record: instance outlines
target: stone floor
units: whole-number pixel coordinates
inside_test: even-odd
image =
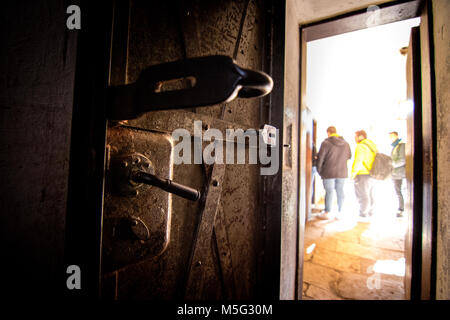
[[[406,220],[393,217],[381,217],[369,223],[358,222],[355,217],[342,220],[319,220],[315,216],[306,223],[303,286],[303,300],[405,300],[404,287],[404,273],[405,269],[404,250],[404,238],[406,230]]]

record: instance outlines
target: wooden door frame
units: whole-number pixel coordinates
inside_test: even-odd
[[[414,1],[397,1],[379,5],[382,17],[377,25],[391,23],[421,16],[421,24],[426,25],[423,29],[421,43],[428,47],[422,50],[429,51],[422,58],[422,71],[426,77],[421,79],[430,83],[421,89],[427,91],[427,101],[422,102],[422,125],[421,132],[416,132],[423,143],[420,147],[424,156],[422,181],[425,181],[420,192],[414,195],[422,197],[416,202],[421,204],[421,207],[415,210],[416,220],[413,239],[416,250],[413,268],[413,272],[417,272],[421,275],[412,279],[415,290],[411,293],[410,299],[435,299],[436,265],[436,223],[437,219],[436,156],[436,121],[433,107],[435,104],[433,46],[433,33],[431,12],[431,1],[412,0]],[[370,13],[366,10],[360,10],[309,24],[301,25],[299,29],[300,35],[300,87],[299,104],[302,111],[307,108],[305,99],[306,93],[306,42],[344,33],[367,28],[365,23]],[[298,281],[297,286],[300,298],[303,284],[303,235],[299,235]],[[304,133],[305,129],[301,117],[303,113],[299,111],[300,134]],[[299,145],[299,157],[306,154],[306,145]],[[304,216],[307,212],[301,212],[306,206],[299,205],[299,216]],[[304,199],[305,190],[299,189],[299,200]],[[300,175],[304,175],[308,165],[299,168]],[[299,232],[303,233],[304,225],[299,224]]]

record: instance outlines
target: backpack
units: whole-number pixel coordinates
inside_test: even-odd
[[[364,143],[374,154],[375,152],[375,158],[371,169],[369,174],[373,178],[377,180],[384,180],[390,177],[393,169],[391,157],[385,154],[377,152],[374,151],[368,144]]]

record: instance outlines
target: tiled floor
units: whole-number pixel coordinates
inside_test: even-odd
[[[348,218],[344,220],[319,220],[314,217],[306,223],[303,283],[303,299],[316,300],[341,300],[345,299],[368,300],[404,300],[404,237],[406,230],[406,218],[400,219],[393,217],[381,216],[370,223],[357,222],[355,218]]]

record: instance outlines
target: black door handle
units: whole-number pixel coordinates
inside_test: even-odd
[[[135,83],[118,86],[112,86],[108,88],[108,101],[107,118],[113,120],[125,120],[135,118],[146,112],[158,110],[185,108],[213,105],[224,102],[228,102],[237,97],[244,98],[253,98],[263,96],[271,92],[273,85],[272,78],[264,72],[240,68],[230,57],[219,55],[188,59],[151,66],[143,70]],[[191,83],[186,87],[178,89],[161,90],[161,85],[174,80],[181,80]]]
[[[108,181],[110,181],[111,190],[117,194],[123,196],[137,196],[143,184],[157,187],[163,190],[193,201],[196,201],[200,199],[201,193],[195,189],[183,185],[175,182],[169,179],[161,178],[155,174],[155,169],[150,159],[139,153],[131,153],[112,157],[110,163],[108,177]]]
[[[131,177],[134,182],[155,186],[169,192],[190,200],[195,201],[200,200],[201,193],[197,190],[180,184],[168,179],[161,178],[153,174],[148,173],[141,171],[136,171]]]

